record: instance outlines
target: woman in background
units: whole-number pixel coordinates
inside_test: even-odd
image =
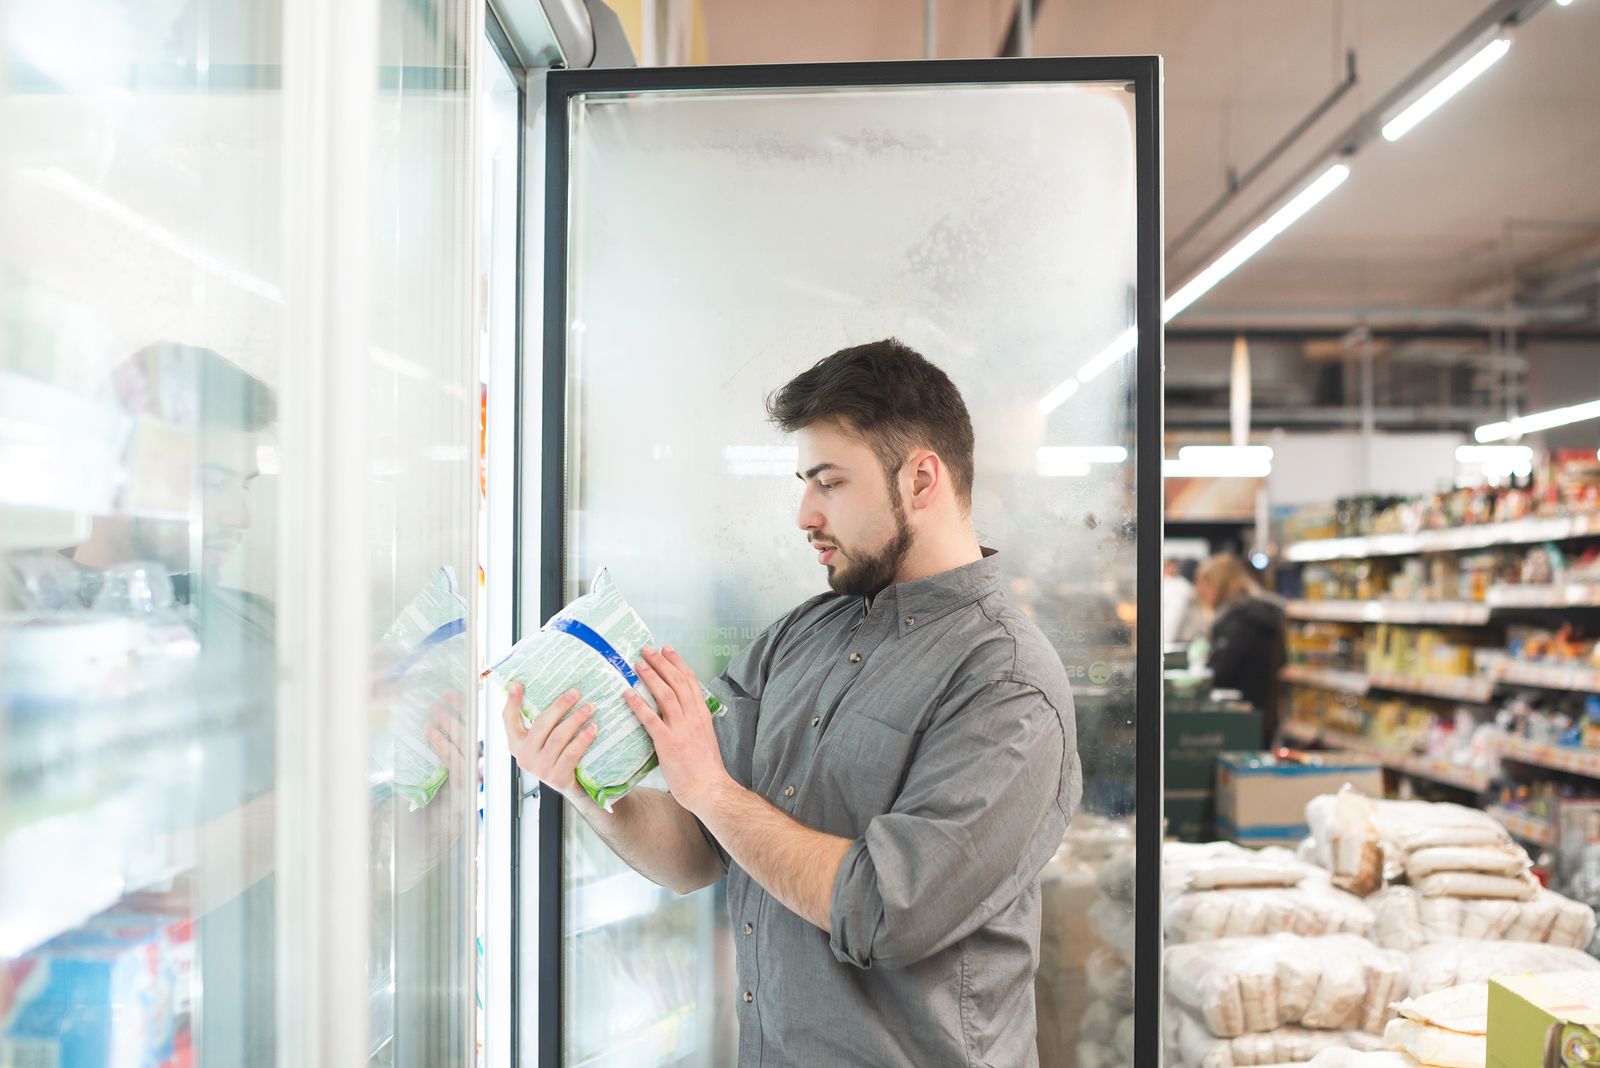
[[[1212,612],[1210,665],[1215,688],[1237,690],[1262,713],[1264,741],[1269,747],[1275,740],[1279,718],[1279,674],[1285,662],[1285,617],[1282,605],[1257,584],[1248,566],[1234,554],[1219,554],[1204,562],[1195,578],[1196,595]]]

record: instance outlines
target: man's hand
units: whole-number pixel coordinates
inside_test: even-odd
[[[588,703],[576,708],[581,696],[576,690],[569,691],[537,716],[530,727],[524,725],[522,714],[523,685],[513,682],[508,689],[508,698],[503,713],[510,751],[521,768],[570,801],[580,805],[589,798],[576,781],[575,770],[580,759],[595,739],[596,728],[590,721],[595,711],[593,705]]]
[[[625,695],[630,707],[651,737],[665,779],[672,796],[688,811],[704,818],[704,810],[721,792],[734,785],[723,763],[710,712],[698,680],[685,661],[670,646],[658,651],[646,646],[636,670],[654,698],[659,712],[630,689]]]

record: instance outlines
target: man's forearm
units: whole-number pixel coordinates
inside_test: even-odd
[[[695,818],[665,792],[638,786],[614,804],[610,814],[587,798],[571,803],[601,838],[625,862],[654,883],[685,894],[715,882],[723,873],[721,861],[702,833]]]
[[[831,931],[831,910],[835,880],[851,841],[806,827],[756,794],[730,782],[702,807],[701,818],[723,847],[757,883],[795,913],[826,932]]]

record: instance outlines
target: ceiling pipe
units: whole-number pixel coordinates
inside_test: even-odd
[[[937,58],[937,0],[924,0],[923,11],[924,15],[923,32],[923,58],[928,59]]]

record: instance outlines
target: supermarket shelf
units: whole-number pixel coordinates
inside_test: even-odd
[[[1345,622],[1460,625],[1465,626],[1483,625],[1489,621],[1491,609],[1488,604],[1472,602],[1445,602],[1378,600],[1298,600],[1288,604],[1287,615],[1290,619]]]
[[[1382,748],[1363,736],[1320,727],[1315,725],[1290,721],[1282,727],[1285,737],[1300,744],[1318,744],[1367,756],[1393,771],[1480,794],[1488,790],[1491,780],[1487,773],[1462,767],[1452,762],[1398,753]]]
[[[1600,693],[1600,671],[1580,665],[1556,663],[1526,662],[1503,660],[1494,667],[1494,676],[1503,683],[1549,689],[1594,693]]]
[[[1369,679],[1365,673],[1313,667],[1304,665],[1291,665],[1281,669],[1280,678],[1284,682],[1357,695],[1365,695],[1369,687]]]
[[[1375,673],[1369,676],[1369,689],[1374,689],[1438,697],[1472,703],[1486,703],[1490,701],[1495,687],[1495,679],[1486,677],[1416,676]]]
[[[1553,826],[1548,822],[1495,806],[1488,809],[1489,814],[1502,823],[1513,837],[1525,842],[1542,846],[1552,846],[1555,842],[1555,834]]]
[[[1554,585],[1496,585],[1487,592],[1487,604],[1497,608],[1533,608],[1600,607],[1600,584],[1590,583],[1575,583]]]
[[[1284,552],[1285,560],[1299,563],[1332,560],[1470,550],[1503,545],[1532,544],[1600,534],[1600,516],[1573,516],[1549,519],[1527,519],[1507,523],[1485,524],[1405,534],[1400,533],[1314,540],[1290,544]]]
[[[1499,749],[1502,760],[1508,760],[1516,763],[1600,779],[1600,749],[1567,748],[1540,744],[1513,737],[1502,737],[1499,742]]]

